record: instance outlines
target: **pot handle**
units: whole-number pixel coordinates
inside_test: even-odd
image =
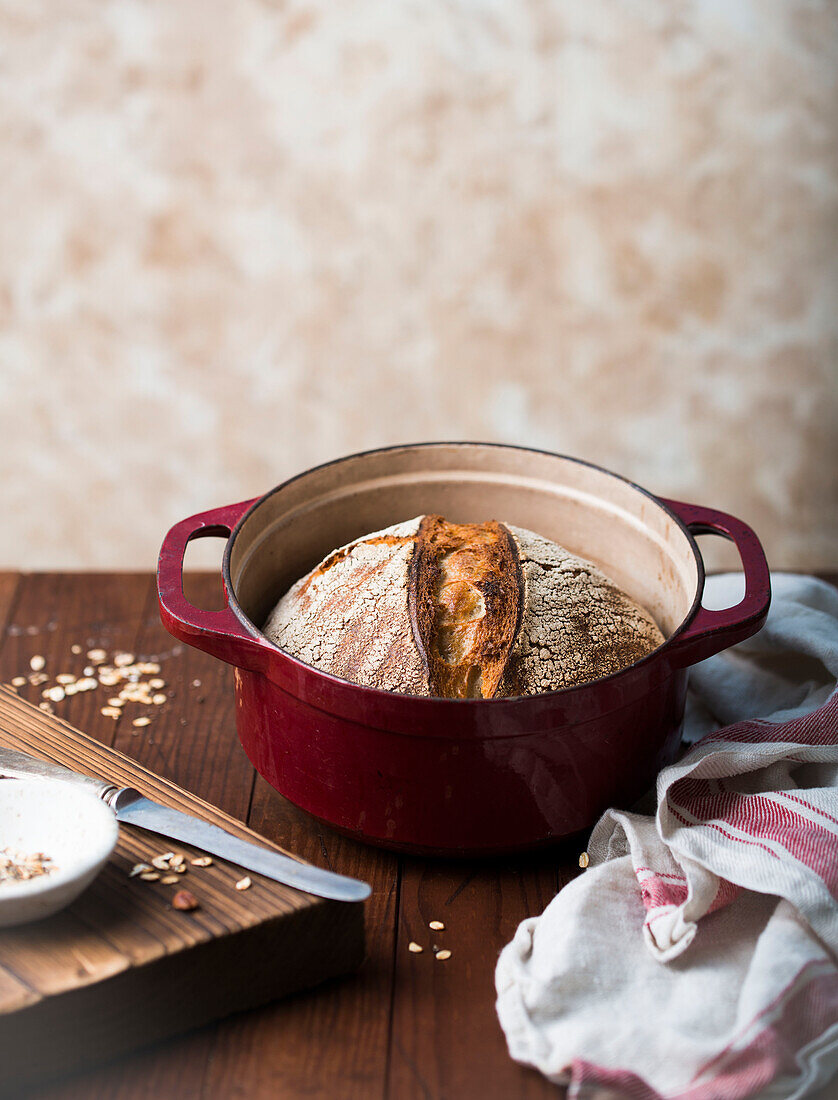
[[[762,626],[766,618],[771,598],[770,573],[763,549],[754,531],[742,521],[726,513],[709,508],[661,498],[662,502],[682,521],[693,535],[716,534],[733,541],[740,555],[745,579],[745,595],[738,605],[715,611],[700,607],[688,627],[671,645],[671,662],[678,667],[692,665],[755,634]]]
[[[228,538],[235,525],[257,498],[222,507],[194,515],[174,525],[165,536],[159,555],[157,571],[159,609],[163,625],[174,637],[231,664],[256,670],[263,669],[269,649],[248,632],[229,606],[219,611],[209,611],[195,607],[183,594],[183,561],[187,544],[195,538],[212,536]]]

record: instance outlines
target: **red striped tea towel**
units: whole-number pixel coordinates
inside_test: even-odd
[[[691,727],[709,730],[678,764],[665,769],[658,778],[656,818],[610,809],[596,826],[589,841],[589,869],[562,890],[540,917],[524,921],[497,966],[498,1013],[512,1057],[569,1086],[571,1097],[700,1100],[802,1097],[825,1084],[838,1067],[838,735],[838,591],[813,579],[777,575],[769,622],[756,638],[699,666],[691,709]],[[729,575],[708,580],[708,595],[722,603],[737,581]],[[732,714],[741,720],[720,727]]]

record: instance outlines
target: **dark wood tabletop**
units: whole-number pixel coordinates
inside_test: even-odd
[[[30,1094],[42,1100],[171,1100],[190,1097],[254,1100],[271,1097],[513,1098],[557,1097],[557,1087],[511,1060],[495,1014],[494,971],[498,954],[524,918],[541,912],[559,888],[578,872],[579,843],[570,843],[538,856],[463,862],[404,857],[362,845],[333,833],[287,802],[255,774],[238,742],[235,731],[232,670],[209,655],[176,643],[159,624],[154,577],[136,573],[0,574],[0,682],[30,673],[30,657],[44,655],[51,670],[80,674],[87,649],[123,650],[160,663],[167,696],[147,727],[134,727],[128,712],[118,719],[101,714],[107,692],[103,687],[53,703],[56,715],[210,802],[311,862],[370,882],[374,890],[367,904],[367,960],[357,973],[107,1063],[107,1050],[101,1067]],[[201,607],[221,606],[217,576],[187,575],[186,594]],[[41,687],[27,684],[18,688],[22,697],[40,703]],[[453,953],[446,962],[437,961],[429,948],[435,940]],[[407,950],[411,939],[427,946],[421,955]],[[428,926],[433,919],[445,922],[444,932],[434,934]]]

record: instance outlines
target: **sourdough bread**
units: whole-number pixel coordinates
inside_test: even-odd
[[[627,667],[663,643],[664,638],[651,616],[593,565],[531,531],[493,521],[480,524],[453,524],[437,515],[426,515],[386,528],[339,548],[286,592],[269,616],[263,630],[278,646],[308,664],[361,685],[409,694],[464,698],[490,698],[548,692],[594,680]]]

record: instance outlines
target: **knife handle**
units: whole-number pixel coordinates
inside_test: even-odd
[[[75,772],[70,769],[54,763],[36,758],[17,750],[0,746],[0,777],[16,779],[40,778],[69,783],[87,789],[108,803],[108,797],[118,788],[103,780]]]

